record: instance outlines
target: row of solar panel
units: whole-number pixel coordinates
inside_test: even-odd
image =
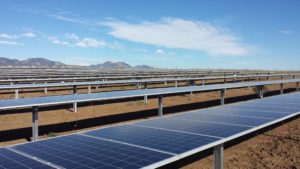
[[[139,96],[143,96],[147,95],[148,96],[159,95],[180,93],[194,91],[202,91],[219,90],[224,89],[245,87],[249,86],[266,85],[282,83],[300,82],[300,79],[293,79],[289,80],[266,81],[256,82],[244,82],[238,83],[218,84],[199,86],[176,87],[170,88],[162,88],[152,89],[138,90],[120,91],[104,92],[100,93],[78,94],[74,95],[52,96],[41,97],[31,98],[9,99],[5,100],[0,100],[0,109],[7,109],[24,107],[41,106],[51,105],[58,104],[63,104],[75,102],[97,101],[120,98],[130,98]]]
[[[171,159],[184,157],[183,155],[210,144],[216,144],[227,138],[234,136],[249,130],[289,116],[299,115],[300,107],[300,93],[294,93],[285,95],[277,96],[251,101],[205,109],[141,121],[128,124],[104,128],[76,134],[49,139],[23,144],[8,147],[0,149],[0,168],[45,168],[49,167],[60,168],[133,168],[152,167],[159,164],[163,165]]]
[[[171,82],[178,81],[197,80],[205,80],[218,79],[222,79],[226,77],[221,76],[223,77],[209,77],[189,78],[159,78],[153,79],[133,80],[125,80],[105,81],[98,81],[82,82],[78,82],[58,83],[52,83],[32,84],[25,84],[5,85],[0,85],[0,89],[14,89],[29,88],[33,88],[52,87],[59,87],[68,86],[97,85],[119,84],[141,83],[151,83],[167,81],[173,81]],[[251,78],[262,77],[266,77],[279,76],[277,75],[250,75],[246,76],[228,76],[225,78]]]

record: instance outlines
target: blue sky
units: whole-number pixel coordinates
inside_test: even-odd
[[[24,59],[32,57],[41,57],[70,64],[86,65],[101,63],[108,61],[123,61],[133,65],[145,64],[162,68],[212,68],[255,69],[283,69],[287,70],[299,69],[300,64],[300,32],[300,1],[296,0],[254,0],[250,1],[230,0],[207,1],[201,0],[114,0],[64,0],[48,0],[38,1],[2,0],[0,8],[0,57],[5,57],[19,59]]]

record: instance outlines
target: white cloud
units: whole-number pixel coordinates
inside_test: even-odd
[[[158,49],[154,51],[154,54],[161,56],[175,56],[175,53],[168,51],[166,51],[162,49]]]
[[[160,49],[157,50],[153,53],[161,55],[165,55],[165,54],[164,50]]]
[[[18,37],[15,35],[4,34],[0,34],[0,38],[9,39],[14,39]]]
[[[67,34],[69,33],[65,34],[65,37],[69,39],[75,40],[79,40],[79,36],[73,33]]]
[[[166,18],[156,22],[144,22],[137,24],[132,24],[124,22],[112,20],[99,24],[108,26],[112,28],[111,35],[118,38],[125,39],[129,41],[148,44],[161,46],[169,48],[177,48],[188,49],[192,50],[203,51],[211,55],[234,55],[232,56],[246,55],[250,53],[250,48],[240,43],[238,37],[232,34],[225,28],[215,26],[209,23],[204,22],[200,21],[195,21],[173,18]]]
[[[22,37],[30,38],[34,38],[36,35],[34,33],[30,32],[26,32],[18,35],[14,34],[16,35],[2,34],[0,34],[0,38],[9,39],[16,39]]]
[[[54,44],[66,46],[74,47],[89,48],[87,47],[95,48],[99,48],[104,47],[108,45],[105,41],[94,39],[96,38],[91,38],[87,37],[82,39],[80,39],[77,35],[76,37],[74,36],[69,34],[68,37],[66,36],[68,39],[72,39],[72,41],[68,41],[60,40],[61,39],[55,36],[49,36],[47,40]],[[77,36],[79,38],[77,39]]]
[[[37,36],[33,33],[31,32],[27,32],[20,35],[22,37],[33,38]]]
[[[57,19],[63,21],[71,22],[74,23],[85,24],[87,23],[83,20],[76,18],[68,17],[56,14],[47,14],[47,16]]]
[[[294,33],[290,30],[281,30],[278,32],[285,34],[289,34]]]
[[[0,45],[7,45],[12,46],[19,45],[23,45],[21,43],[12,41],[4,41],[0,40]]]
[[[92,38],[83,38],[83,39],[75,43],[74,45],[80,47],[84,48],[89,47],[97,48],[102,47],[104,47],[108,44],[104,41],[99,40]]]
[[[69,46],[69,42],[62,41],[58,39],[58,38],[54,36],[50,36],[49,38],[48,36],[48,39],[51,43],[60,45]]]

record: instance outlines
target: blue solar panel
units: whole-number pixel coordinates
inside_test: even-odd
[[[237,125],[242,125],[254,127],[271,121],[274,119],[257,118],[251,117],[228,116],[225,113],[221,114],[210,114],[204,111],[194,111],[191,113],[187,113],[174,116],[173,117],[181,119],[188,119],[200,121],[206,121],[210,122],[223,123]],[[222,111],[222,109],[214,109],[214,111]]]
[[[207,122],[194,121],[188,120],[169,118],[160,118],[156,119],[148,120],[145,121],[133,123],[138,125],[145,126],[174,130],[186,132],[190,132],[200,134],[219,137],[228,137],[246,130],[250,128],[250,127],[239,126],[231,125],[219,124]]]
[[[22,169],[26,168],[30,169],[37,169],[44,168],[42,169],[53,168],[43,163],[39,162],[35,160],[22,155],[16,153],[12,151],[5,148],[0,148],[0,168],[3,169]]]
[[[242,116],[249,117],[262,118],[266,118],[275,119],[280,118],[284,116],[286,116],[286,114],[284,113],[268,112],[255,110],[239,109],[235,109],[230,107],[230,105],[229,105],[225,107],[224,106],[216,108],[212,108],[204,110],[199,110],[199,112],[203,112],[202,111],[209,114],[218,114],[232,116]]]
[[[254,104],[249,103],[249,104],[244,103],[242,104],[227,105],[223,107],[225,108],[230,107],[232,109],[244,109],[248,110],[265,111],[274,112],[290,114],[291,113],[297,112],[299,109],[299,108],[291,106],[289,107],[275,107],[267,105],[266,106],[262,105]]]
[[[26,144],[18,145],[11,147],[15,149],[44,160],[56,165],[66,168],[135,168],[140,168],[163,160],[173,156],[168,154],[150,150],[132,146],[103,140],[74,134],[67,136],[50,139]]]
[[[219,140],[218,138],[202,136],[197,135],[193,134],[189,134],[180,132],[165,131],[165,130],[149,128],[145,127],[128,125],[122,125],[118,126],[106,128],[88,132],[83,134],[101,138],[110,139],[137,145],[154,149],[157,149],[169,152],[178,154],[194,149],[213,142]]]

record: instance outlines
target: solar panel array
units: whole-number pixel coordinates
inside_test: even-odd
[[[155,168],[172,162],[201,151],[218,145],[241,136],[289,118],[299,115],[300,109],[300,93],[294,93],[277,96],[211,108],[198,110],[157,118],[115,126],[88,131],[70,135],[6,147],[0,148],[0,168],[44,168],[48,167],[61,168],[150,168]]]
[[[171,94],[190,92],[204,91],[208,91],[226,89],[238,88],[263,85],[279,84],[284,83],[291,83],[300,82],[300,79],[292,79],[288,80],[265,81],[255,82],[244,82],[236,83],[218,84],[198,86],[175,87],[167,88],[161,88],[138,90],[120,91],[104,92],[100,93],[78,94],[74,95],[52,96],[32,98],[8,99],[0,100],[0,110],[3,109],[20,108],[24,107],[41,106],[54,105],[71,103],[78,102],[82,102],[97,101],[113,99],[129,98],[147,96],[151,96]]]
[[[213,76],[203,77],[191,78],[193,77],[187,78],[163,78],[147,79],[123,80],[101,81],[93,81],[77,82],[55,83],[48,83],[28,84],[24,84],[4,85],[0,85],[0,89],[12,89],[33,88],[54,87],[75,86],[97,85],[123,84],[138,83],[154,83],[167,81],[168,82],[180,81],[197,80],[209,80],[222,79],[227,78],[225,79],[234,78],[254,78],[267,77],[284,76],[284,74],[274,74],[270,75],[257,75],[227,76]],[[19,81],[25,81],[45,81],[72,80],[72,78],[54,78],[50,79],[25,79]],[[93,80],[99,79],[99,77],[85,77],[80,80]],[[5,82],[4,80],[1,82]],[[14,80],[17,81],[19,80]]]

